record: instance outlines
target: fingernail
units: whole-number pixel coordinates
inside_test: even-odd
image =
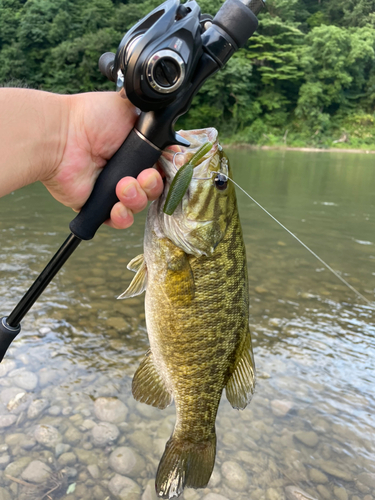
[[[135,198],[137,195],[137,190],[134,184],[130,184],[130,185],[124,188],[123,192],[123,196],[130,200]]]
[[[123,204],[119,210],[119,213],[120,217],[125,219],[126,218],[128,217],[129,213],[128,209]]]
[[[157,185],[158,184],[157,177],[156,175],[152,175],[145,181],[143,186],[144,186],[145,189],[150,190],[154,189]]]

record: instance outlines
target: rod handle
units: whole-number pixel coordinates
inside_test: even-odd
[[[100,226],[109,218],[112,207],[119,201],[115,191],[118,181],[127,176],[137,177],[142,170],[152,167],[160,157],[162,151],[152,144],[137,131],[133,129],[120,148],[108,162],[97,179],[92,192],[89,198],[79,213],[70,224],[70,229],[73,234],[82,240],[91,240]]]
[[[10,345],[15,338],[21,331],[21,324],[14,328],[8,325],[7,321],[7,317],[0,318],[0,362],[2,361]]]

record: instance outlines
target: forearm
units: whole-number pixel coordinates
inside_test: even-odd
[[[49,174],[59,163],[63,155],[69,122],[69,107],[66,102],[69,97],[29,89],[1,88],[0,94],[0,197],[14,190],[36,181],[45,179]]]

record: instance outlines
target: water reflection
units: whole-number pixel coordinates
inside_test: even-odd
[[[258,387],[250,407],[241,413],[233,410],[224,398],[217,419],[218,453],[214,476],[206,491],[185,491],[186,500],[222,500],[303,498],[351,500],[372,500],[375,487],[374,434],[375,332],[374,313],[249,200],[239,192],[238,196],[248,256],[251,302],[251,322],[258,373]],[[44,490],[33,491],[25,485],[35,476],[35,460],[45,463],[55,475],[64,470],[61,486],[50,494],[52,498],[87,499],[123,498],[148,500],[155,499],[151,485],[161,453],[173,427],[174,408],[160,411],[135,402],[130,395],[131,377],[148,346],[142,296],[119,302],[114,299],[126,288],[133,274],[126,269],[127,262],[142,251],[144,216],[140,214],[135,225],[126,234],[102,227],[94,241],[83,243],[25,319],[22,334],[0,368],[0,498],[42,498]],[[372,158],[365,155],[285,153],[236,150],[230,153],[237,181],[364,295],[374,301],[375,283],[375,202],[374,195],[375,175]],[[42,186],[31,186],[0,200],[0,311],[8,314],[67,235],[71,212],[52,200]],[[113,396],[124,404],[126,417],[100,423],[100,401]],[[133,469],[114,462],[113,450],[125,447],[136,465]]]

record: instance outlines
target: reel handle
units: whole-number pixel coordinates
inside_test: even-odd
[[[117,183],[125,176],[137,177],[141,171],[154,165],[161,155],[162,151],[151,143],[134,128],[119,149],[108,162],[97,179],[92,192],[89,198],[79,213],[70,223],[70,229],[73,234],[81,240],[91,240],[100,226],[109,218],[112,207],[119,201],[116,195],[115,191]]]

